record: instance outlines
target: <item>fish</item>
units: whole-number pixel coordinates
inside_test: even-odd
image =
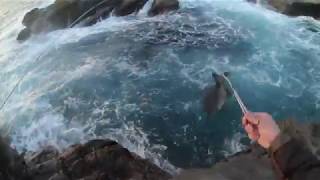
[[[226,85],[226,81],[222,74],[220,75],[216,73],[212,73],[212,77],[215,82],[215,85],[211,85],[206,88],[205,89],[205,94],[203,100],[203,111],[207,113],[208,117],[212,116],[211,115],[216,113],[222,109],[228,98],[232,97],[232,92]],[[229,77],[230,73],[228,72],[223,72],[224,76]]]

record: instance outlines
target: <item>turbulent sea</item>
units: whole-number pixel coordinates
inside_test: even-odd
[[[228,100],[223,110],[208,119],[202,110],[201,103],[205,87],[213,83],[211,76],[212,71],[220,73],[226,71],[231,72],[231,80],[250,110],[271,112],[276,119],[294,118],[300,121],[320,121],[320,23],[308,17],[291,18],[240,0],[181,0],[181,9],[176,13],[151,18],[146,16],[150,2],[138,14],[126,17],[112,17],[93,26],[61,30],[37,36],[24,43],[18,43],[15,39],[22,27],[21,22],[25,13],[35,7],[43,7],[53,2],[49,0],[0,0],[0,102],[6,98],[21,76],[26,76],[0,114],[0,122],[4,131],[9,132],[12,140],[12,145],[19,150],[38,150],[47,145],[55,146],[61,149],[73,143],[83,142],[95,138],[110,138],[118,141],[130,150],[153,161],[166,170],[174,171],[178,168],[210,166],[217,161],[244,148],[247,142],[240,124],[241,112],[234,99]]]

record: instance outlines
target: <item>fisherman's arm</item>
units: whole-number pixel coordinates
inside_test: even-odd
[[[315,155],[314,155],[304,146],[296,140],[291,138],[284,134],[280,134],[271,144],[269,151],[275,169],[281,178],[285,179],[294,180],[313,180],[320,179],[320,162]]]
[[[269,150],[274,167],[277,172],[283,179],[294,180],[313,180],[320,179],[320,162],[315,155],[314,155],[299,142],[281,133],[279,127],[270,115],[266,113],[247,113],[243,118],[243,125],[250,138],[260,144],[264,148]]]

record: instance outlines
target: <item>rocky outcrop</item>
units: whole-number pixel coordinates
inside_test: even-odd
[[[0,138],[0,179],[3,180],[12,180],[10,179],[17,180],[23,179],[27,180],[29,179],[27,167],[23,157],[23,155],[19,155],[18,152],[9,146],[8,141],[3,138]]]
[[[320,2],[318,3],[307,3],[299,2],[295,2],[286,7],[284,13],[291,16],[308,16],[316,18],[314,19],[319,19],[320,17]]]
[[[125,16],[133,13],[137,13],[140,9],[142,9],[144,5],[145,5],[148,0],[123,0],[119,6],[115,7],[114,14],[117,16]]]
[[[36,8],[27,13],[24,18],[22,23],[27,28],[21,32],[18,36],[17,40],[24,40],[32,34],[37,34],[45,32],[48,32],[73,26],[82,22],[82,25],[90,25],[95,23],[101,18],[106,18],[110,13],[115,5],[119,1],[109,0],[56,0],[53,4],[47,7],[40,9]],[[29,31],[29,34],[25,33]]]
[[[27,153],[22,157],[5,143],[1,143],[0,148],[0,156],[1,160],[0,171],[0,179],[25,180],[108,180],[166,180],[171,178],[170,174],[169,174],[147,160],[143,159],[135,154],[130,152],[114,141],[108,140],[93,140],[83,144],[78,144],[72,146],[60,153],[55,148],[51,147],[46,148],[39,152],[33,153]]]
[[[154,0],[151,8],[148,13],[150,16],[154,16],[160,14],[162,14],[168,11],[171,11],[179,9],[179,1],[177,0]]]
[[[213,179],[226,180],[278,180],[277,176],[274,171],[270,160],[266,151],[261,148],[257,145],[252,145],[247,151],[236,154],[228,158],[224,161],[218,163],[209,169],[197,169],[187,170],[183,171],[180,175],[174,178],[174,180],[209,180]],[[288,134],[292,137],[300,141],[302,146],[306,146],[316,155],[320,158],[320,124],[315,124],[301,123],[291,120],[281,121],[280,120],[279,125],[282,131]]]
[[[276,10],[284,14],[291,16],[309,16],[319,20],[320,16],[320,0],[264,0],[262,1],[266,1],[266,3],[270,5]],[[249,0],[251,1],[253,0]]]
[[[276,175],[273,170],[271,162],[266,151],[261,148],[257,145],[253,145],[247,150],[234,155],[216,164],[212,168],[206,169],[191,169],[182,171],[179,175],[173,178],[166,172],[162,170],[157,166],[129,151],[114,141],[98,139],[90,141],[84,144],[76,144],[60,152],[53,147],[48,147],[39,152],[30,152],[20,155],[12,148],[8,144],[4,139],[0,139],[0,179],[11,180],[115,180],[166,180],[170,179],[177,180],[209,180],[213,179],[226,180],[277,180]],[[316,155],[320,158],[320,124],[299,123],[291,119],[286,121],[280,121],[279,125],[282,131],[301,142],[301,146],[306,146]]]
[[[263,151],[259,152],[260,150],[255,147],[247,151],[237,154],[232,157],[230,157],[225,161],[218,163],[209,169],[197,169],[187,170],[183,171],[180,175],[174,178],[174,180],[212,180],[210,179],[218,180],[277,180],[276,176],[273,171],[270,160],[268,159],[266,155]]]
[[[32,34],[36,34],[43,33],[75,26],[75,25],[88,26],[94,24],[100,20],[108,17],[112,14],[116,16],[125,16],[129,15],[133,13],[137,13],[145,5],[148,0],[56,0],[53,4],[47,7],[39,9],[40,8],[36,8],[27,13],[24,17],[22,24],[26,27],[18,34],[17,40],[23,41],[29,38]],[[152,16],[169,11],[179,9],[179,4],[178,0],[154,0],[152,7],[148,13]]]

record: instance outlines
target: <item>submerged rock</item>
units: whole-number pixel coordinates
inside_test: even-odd
[[[142,9],[148,0],[56,0],[55,2],[47,7],[39,9],[40,8],[35,8],[26,14],[22,22],[22,23],[26,28],[21,31],[18,36],[16,40],[22,41],[26,40],[33,34],[45,33],[56,30],[71,27],[69,28],[76,26],[74,25],[89,26],[96,23],[100,20],[109,17],[112,13],[117,16],[126,16],[137,12]],[[149,14],[153,16],[162,13],[172,10],[175,10],[179,8],[179,4],[178,0],[154,0],[151,10],[150,9]]]

